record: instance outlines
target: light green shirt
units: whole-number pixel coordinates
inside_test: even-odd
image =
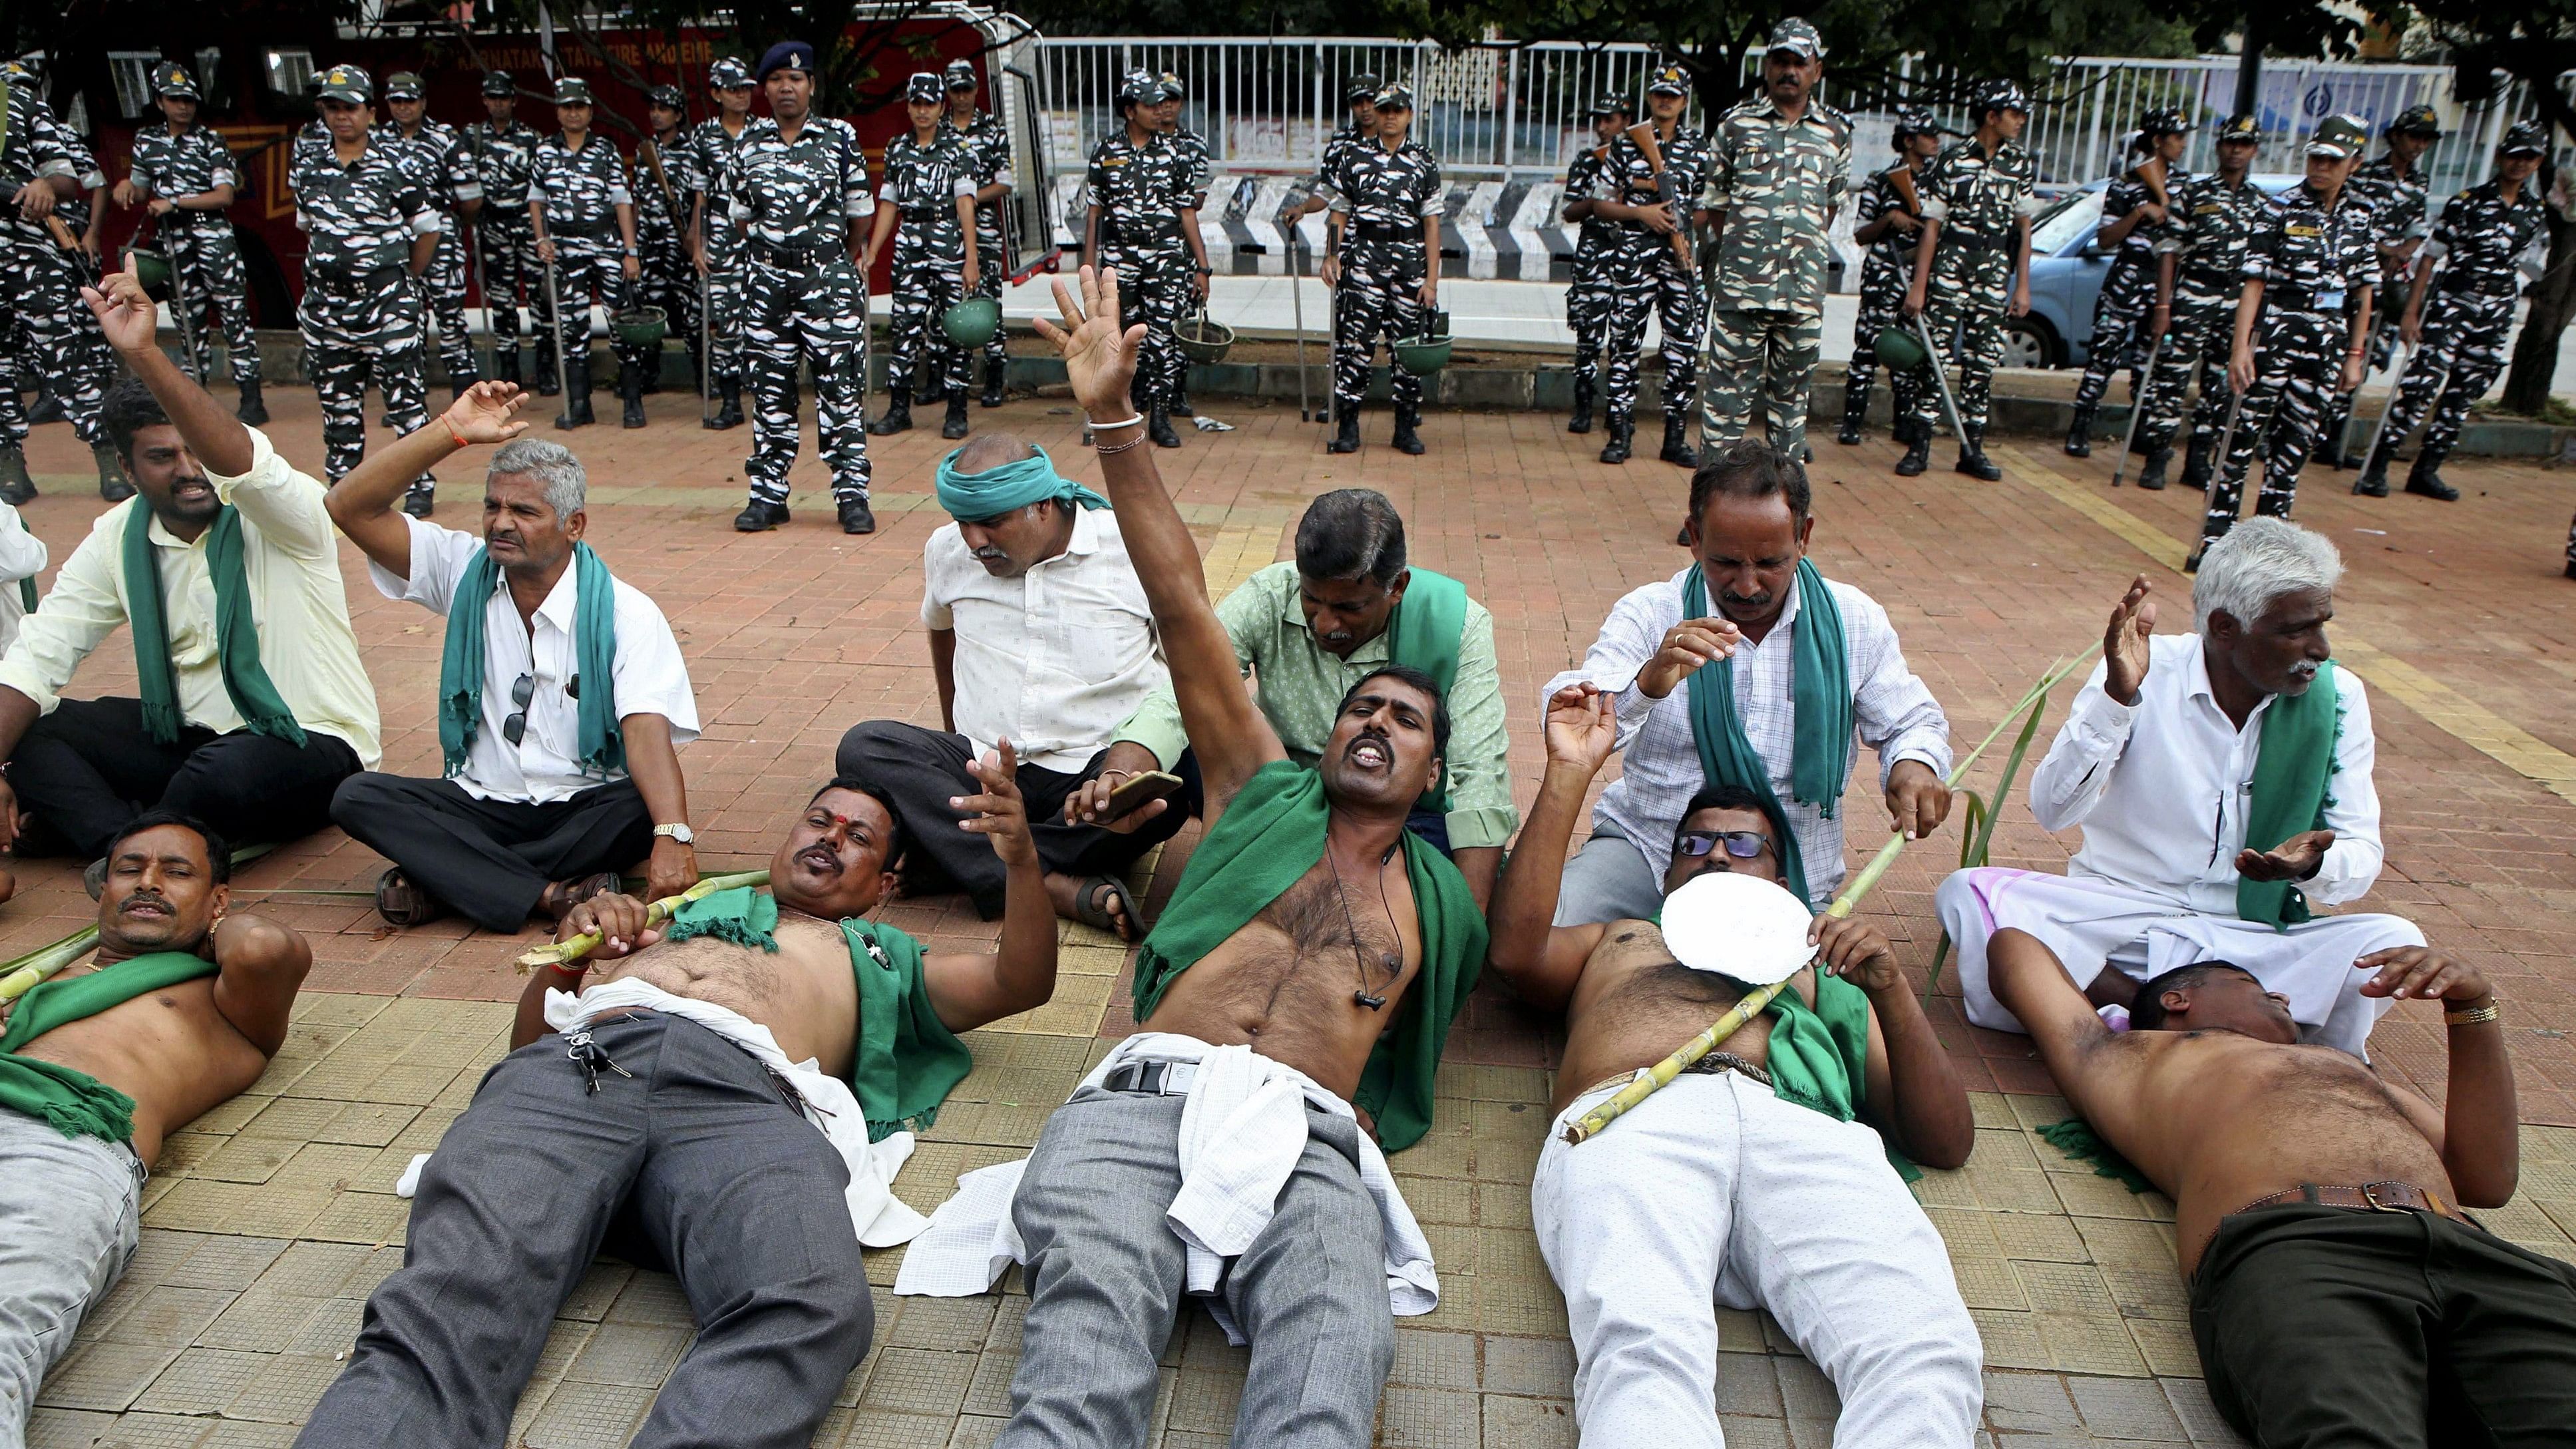
[[[1292,560],[1260,569],[1216,607],[1245,675],[1256,678],[1256,700],[1294,762],[1314,767],[1331,733],[1338,705],[1353,684],[1391,661],[1386,633],[1357,647],[1346,660],[1319,647],[1302,614],[1298,573]],[[1455,680],[1447,702],[1453,725],[1446,775],[1451,807],[1445,818],[1452,850],[1503,846],[1517,824],[1506,760],[1508,742],[1490,612],[1472,599],[1468,600]],[[1188,746],[1175,694],[1169,684],[1147,697],[1114,738],[1147,747],[1168,768]]]

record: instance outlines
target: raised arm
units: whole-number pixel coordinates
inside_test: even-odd
[[[247,1039],[266,1056],[274,1056],[284,1043],[295,997],[312,963],[311,949],[296,931],[256,915],[236,914],[226,917],[214,930],[212,941],[219,972],[213,989],[216,1008]]]
[[[324,502],[332,520],[373,563],[398,579],[408,580],[412,561],[411,531],[406,517],[397,511],[397,503],[423,473],[471,443],[501,443],[522,434],[529,424],[515,418],[527,396],[516,384],[478,381],[431,423],[384,448],[371,450],[361,463],[328,491]]]
[[[1093,423],[1106,489],[1161,638],[1186,733],[1198,752],[1209,822],[1260,767],[1286,756],[1277,736],[1241,683],[1234,644],[1208,598],[1198,547],[1159,478],[1152,448],[1143,446],[1143,418],[1133,416],[1128,392],[1145,326],[1140,323],[1121,332],[1116,272],[1085,266],[1079,271],[1080,302],[1059,278],[1053,288],[1063,325],[1038,317],[1037,329],[1063,356],[1074,396]]]
[[[152,393],[189,449],[212,472],[234,477],[249,472],[255,459],[250,430],[185,373],[160,349],[154,334],[159,309],[132,274],[121,272],[105,276],[98,288],[83,287],[82,295],[117,354]]]
[[[1494,892],[1488,915],[1490,938],[1488,962],[1518,996],[1537,1007],[1560,1011],[1571,998],[1586,963],[1604,933],[1604,925],[1553,926],[1570,839],[1580,820],[1588,788],[1614,748],[1618,729],[1612,697],[1588,682],[1562,686],[1549,699],[1544,731],[1547,759],[1540,790]]]
[[[1052,997],[1057,971],[1057,920],[1016,780],[1018,761],[1008,739],[969,765],[984,793],[953,798],[952,808],[975,814],[959,823],[960,830],[985,835],[1007,870],[1005,911],[997,951],[991,954],[936,954],[924,960],[925,979],[932,1003],[945,1026],[960,1032],[1045,1004]]]
[[[2152,655],[2152,628],[2157,614],[2149,582],[2143,574],[2136,576],[2106,624],[2103,660],[2074,699],[2069,715],[2031,779],[2028,796],[2034,819],[2044,830],[2057,831],[2083,821],[2107,794],[2117,763],[2131,737]]]

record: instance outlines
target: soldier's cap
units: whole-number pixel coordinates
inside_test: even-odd
[[[1187,89],[1180,76],[1173,72],[1165,71],[1156,76],[1157,92],[1155,98],[1156,102],[1186,99]]]
[[[801,41],[780,41],[765,51],[755,71],[755,80],[764,84],[771,74],[782,69],[799,71],[810,76],[816,73],[815,54],[811,45]]]
[[[372,97],[373,88],[370,76],[362,67],[351,65],[336,65],[319,74],[316,95],[317,100],[332,100],[354,105],[368,104]]]
[[[1375,108],[1380,111],[1398,110],[1409,111],[1414,108],[1414,94],[1410,87],[1402,83],[1391,83],[1382,87],[1374,97]]]
[[[2251,114],[2238,114],[2227,119],[2217,130],[2216,140],[2219,145],[2237,142],[2260,144],[2263,135],[2259,120]]]
[[[1588,115],[1594,117],[1616,114],[1621,115],[1633,115],[1633,107],[1624,98],[1613,94],[1605,93],[1598,97],[1589,110]]]
[[[185,66],[179,62],[166,60],[156,66],[154,74],[154,90],[157,95],[199,100],[201,96],[195,81]]]
[[[1646,90],[1647,95],[1662,94],[1688,96],[1691,89],[1685,74],[1679,66],[1668,63],[1657,67],[1650,75]]]
[[[2505,156],[2522,155],[2546,155],[2548,151],[2548,129],[2542,122],[2527,120],[2517,122],[2506,130],[2500,144],[2500,154]]]
[[[972,62],[962,57],[948,63],[943,72],[946,89],[950,91],[973,90],[979,88],[980,83]]]
[[[556,106],[593,105],[594,99],[589,84],[585,78],[567,75],[558,78],[552,100]]]
[[[1820,61],[1824,54],[1820,36],[1814,27],[1803,18],[1791,16],[1783,19],[1772,29],[1766,53],[1790,52],[1807,61]]]
[[[30,81],[41,81],[45,75],[46,57],[42,51],[31,51],[20,56],[10,63],[16,67],[17,72]]]
[[[927,71],[912,73],[907,79],[905,97],[906,103],[940,103],[944,101],[944,86],[939,74]]]
[[[650,87],[646,93],[648,106],[664,108],[677,112],[685,112],[685,99],[680,89],[675,85],[661,84]]]
[[[2147,137],[2184,134],[2190,129],[2180,110],[2173,108],[2156,108],[2148,111],[2142,116],[2139,125],[2140,132]]]
[[[737,57],[726,56],[711,61],[707,70],[707,85],[713,89],[730,89],[748,87],[753,83],[750,68],[745,61]]]
[[[382,93],[385,99],[425,100],[425,87],[419,74],[407,71],[390,73],[385,81]]]
[[[1373,101],[1381,86],[1380,78],[1373,74],[1364,73],[1352,77],[1345,85],[1343,97],[1346,104],[1365,99]]]
[[[1979,86],[1972,97],[1971,111],[1980,116],[1993,111],[2018,111],[2025,115],[2029,114],[2029,99],[2019,84],[2006,80],[1988,81]]]
[[[1940,135],[1940,127],[1932,112],[1924,107],[1901,109],[1896,115],[1892,143],[1900,146],[1911,137],[1921,135]]]
[[[2317,126],[2305,148],[2305,156],[2346,159],[2359,154],[2368,147],[2368,133],[2366,127],[2358,118],[2348,114],[2335,114],[2324,118]]]
[[[499,98],[514,97],[516,93],[515,82],[508,72],[503,70],[492,70],[484,74],[481,86],[481,94],[488,98]]]
[[[2427,136],[2437,139],[2443,134],[2438,114],[2430,105],[2418,104],[2403,110],[2383,128],[2383,135],[2405,134]]]

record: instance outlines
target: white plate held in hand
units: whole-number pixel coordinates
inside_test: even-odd
[[[1807,936],[1813,917],[1806,904],[1782,886],[1751,875],[1711,871],[1691,879],[1666,899],[1661,918],[1662,935],[1678,961],[1691,969],[1716,973],[1754,987],[1785,981],[1812,961],[1816,953]]]

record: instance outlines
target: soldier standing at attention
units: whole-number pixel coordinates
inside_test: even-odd
[[[2408,291],[2407,275],[2429,231],[2429,195],[2421,160],[2442,137],[2439,119],[2432,106],[2419,104],[2402,111],[2382,129],[2388,151],[2358,167],[2347,185],[2353,196],[2371,205],[2377,230],[2376,243],[2381,265],[2372,337],[2365,358],[2363,378],[2388,366],[2397,340],[2397,314]],[[2356,465],[2342,450],[2353,399],[2348,390],[2330,400],[2330,411],[2320,429],[2319,443],[2328,466],[2343,468]]]
[[[1187,88],[1178,74],[1166,70],[1157,77],[1159,88],[1150,109],[1151,123],[1181,157],[1181,170],[1194,212],[1204,214],[1213,173],[1211,148],[1205,138],[1182,123],[1181,114]],[[1187,395],[1188,361],[1175,347],[1172,354],[1173,377],[1168,410],[1173,416],[1196,417]],[[1186,314],[1194,302],[1204,306],[1213,276],[1202,236],[1197,276],[1191,295],[1180,298],[1180,311]]]
[[[426,314],[436,322],[441,360],[454,400],[480,379],[465,318],[468,272],[459,217],[463,205],[481,200],[481,180],[456,128],[427,117],[422,77],[409,71],[389,74],[382,93],[391,119],[374,127],[376,136],[390,148],[404,153],[429,189],[441,219],[439,243],[428,273],[422,278]]]
[[[1872,176],[1859,193],[1854,240],[1864,251],[1851,361],[1847,366],[1844,417],[1836,440],[1843,445],[1860,444],[1877,363],[1874,343],[1882,330],[1903,325],[1900,311],[1923,222],[1919,199],[1922,173],[1941,148],[1939,126],[1929,110],[1914,108],[1899,111],[1891,141],[1901,160]],[[1913,372],[1890,372],[1896,440],[1911,441],[1915,391],[1921,379]]]
[[[1981,450],[1994,370],[2003,356],[2002,320],[2029,312],[2030,219],[2034,212],[2035,160],[2017,141],[2028,121],[2028,99],[2018,84],[2002,80],[1981,85],[1971,105],[1979,124],[1975,134],[1942,151],[1926,170],[1922,189],[1925,223],[1901,311],[1906,320],[1924,316],[1937,345],[1952,345],[1960,381],[1955,399],[1964,431],[1955,470],[1986,481],[1999,481],[2003,472]],[[1918,390],[1909,449],[1894,470],[1900,476],[1917,476],[1927,468],[1934,412],[1938,405],[1938,380],[1926,377]],[[1937,350],[1926,366],[1944,366]]]
[[[1283,209],[1278,222],[1284,230],[1294,226],[1297,218],[1327,209],[1331,198],[1329,177],[1342,150],[1357,145],[1364,145],[1375,136],[1377,121],[1374,99],[1382,84],[1375,74],[1362,73],[1345,82],[1344,97],[1349,116],[1344,125],[1334,130],[1325,141],[1318,169],[1290,193],[1295,203]],[[1626,114],[1624,102],[1619,109]]]
[[[1132,385],[1135,404],[1156,446],[1177,448],[1181,443],[1169,420],[1170,390],[1181,366],[1174,331],[1188,298],[1199,294],[1208,278],[1184,158],[1153,126],[1149,110],[1161,92],[1160,81],[1138,70],[1124,78],[1116,102],[1123,126],[1096,144],[1089,161],[1084,256],[1118,272],[1123,325],[1147,325]]]
[[[1610,323],[1613,257],[1617,246],[1617,229],[1597,215],[1597,201],[1609,151],[1631,120],[1628,103],[1605,93],[1588,113],[1597,144],[1578,149],[1569,163],[1563,185],[1562,221],[1580,224],[1566,299],[1566,320],[1575,340],[1573,372],[1574,410],[1567,431],[1581,435],[1592,431],[1600,358]]]
[[[0,321],[12,321],[35,375],[61,404],[76,433],[93,448],[100,496],[111,503],[132,497],[134,490],[100,421],[100,406],[115,363],[97,333],[78,292],[86,279],[86,254],[57,242],[50,225],[65,225],[61,212],[75,203],[90,162],[86,152],[55,118],[25,68],[15,63],[5,81],[6,113],[0,124],[0,198],[7,202],[0,228]],[[0,403],[0,502],[20,505],[37,495],[22,454],[28,423],[14,389]]]
[[[942,127],[960,137],[974,163],[973,176],[976,187],[975,229],[978,277],[972,294],[1001,301],[1007,268],[1002,203],[1016,185],[1007,133],[997,114],[979,111],[975,102],[979,84],[972,62],[961,58],[949,63],[944,72],[946,110]],[[1008,362],[1007,329],[998,326],[991,341],[985,345],[981,407],[1003,406]]]
[[[692,193],[689,232],[693,263],[705,282],[712,381],[719,400],[718,412],[703,425],[710,430],[728,430],[744,423],[740,400],[743,372],[744,265],[742,232],[726,216],[722,199],[725,180],[750,127],[751,73],[744,61],[722,56],[708,64],[708,84],[718,112],[689,130],[686,173]]]
[[[2205,490],[2218,435],[2232,397],[2227,380],[2236,300],[2242,284],[2244,256],[2253,230],[2268,210],[2270,198],[2248,176],[2262,137],[2259,124],[2251,114],[2231,118],[2217,134],[2218,170],[2186,180],[2171,192],[2175,247],[2158,252],[2155,306],[2150,315],[2149,338],[2163,337],[2137,439],[2147,458],[2136,483],[2150,491],[2165,488],[2172,443],[2196,371],[2199,399],[2192,411],[2184,485]]]
[[[299,226],[308,233],[299,324],[322,411],[326,478],[334,484],[356,466],[365,452],[365,388],[372,375],[392,429],[404,435],[426,426],[424,308],[420,281],[433,262],[441,221],[429,180],[401,153],[373,136],[372,79],[358,66],[337,64],[324,73],[319,102],[330,140],[324,149],[306,152],[292,176]],[[434,480],[425,472],[404,499],[405,512],[425,518],[431,510]]]
[[[2141,120],[2137,145],[2145,154],[2106,189],[2095,246],[2115,252],[2095,304],[2087,365],[2076,394],[2074,417],[2063,447],[2070,456],[2089,457],[2095,414],[2114,371],[2125,365],[2130,369],[2132,406],[2141,401],[2160,256],[2169,250],[2178,230],[2173,198],[2189,177],[2179,163],[2190,138],[2180,111],[2161,108],[2148,111]]]
[[[594,294],[613,316],[642,274],[626,163],[613,142],[591,131],[594,112],[591,90],[583,78],[564,76],[557,80],[554,103],[560,131],[539,145],[532,169],[529,195],[531,226],[540,263],[553,269],[558,342],[565,363],[566,409],[554,422],[559,429],[592,424],[590,307]],[[623,426],[642,427],[641,374],[630,359],[621,358],[620,390],[625,406]]]
[[[1426,147],[1408,139],[1414,112],[1411,88],[1393,83],[1378,92],[1378,130],[1369,143],[1343,149],[1330,180],[1333,196],[1322,279],[1336,293],[1333,383],[1338,430],[1328,450],[1348,454],[1359,449],[1358,412],[1365,399],[1376,341],[1382,333],[1388,342],[1395,420],[1392,443],[1400,452],[1417,456],[1426,450],[1418,434],[1422,381],[1395,357],[1394,343],[1423,334],[1429,314],[1436,309],[1443,195],[1438,163]]]
[[[1696,365],[1702,318],[1695,270],[1690,258],[1689,231],[1707,157],[1706,141],[1698,132],[1681,124],[1690,88],[1680,67],[1667,64],[1654,70],[1647,88],[1647,106],[1657,146],[1652,159],[1631,135],[1622,134],[1605,160],[1604,192],[1594,211],[1620,226],[1608,344],[1610,363],[1607,396],[1609,437],[1599,460],[1623,464],[1631,454],[1641,351],[1647,317],[1652,311],[1661,331],[1665,433],[1661,459],[1686,467],[1696,467],[1696,455],[1686,443],[1687,418],[1697,393]]]
[[[655,85],[646,92],[651,136],[639,144],[633,168],[635,218],[641,276],[638,294],[642,305],[661,308],[669,331],[683,337],[695,378],[705,365],[698,315],[696,276],[686,245],[689,198],[684,96],[676,86]],[[645,394],[659,392],[659,347],[633,350],[633,359]]]
[[[2381,234],[2371,208],[2347,184],[2367,143],[2367,129],[2358,118],[2340,114],[2322,120],[2305,149],[2306,181],[2275,198],[2250,239],[2233,327],[2229,385],[2243,398],[2231,443],[2220,460],[2200,543],[2185,566],[2192,571],[2209,543],[2230,531],[2236,521],[2245,481],[2259,451],[2265,467],[2257,514],[2286,519],[2291,513],[2298,481],[2335,390],[2359,385],[2378,273],[2374,239]]]
[[[488,328],[493,336],[495,379],[517,385],[522,380],[518,347],[522,295],[537,313],[538,350],[536,379],[541,395],[557,392],[552,319],[545,311],[543,286],[528,218],[529,180],[540,135],[516,118],[516,86],[507,71],[486,72],[481,89],[487,118],[464,129],[462,145],[480,181],[481,197],[463,202],[461,210],[476,227],[476,243],[481,252]]]
[[[888,371],[889,409],[867,430],[882,436],[911,429],[910,401],[946,398],[943,437],[954,439],[968,435],[969,354],[948,340],[941,314],[977,291],[979,278],[974,219],[975,159],[959,134],[942,127],[943,88],[940,75],[920,71],[907,81],[906,108],[911,130],[886,145],[873,231],[861,255],[860,268],[867,272],[891,235],[895,238],[891,269],[892,343]]]
[[[2388,308],[2401,314],[2398,330],[2412,352],[2379,442],[2353,492],[2372,497],[2387,497],[2386,471],[2396,447],[2431,410],[2431,420],[2404,486],[2406,493],[2455,502],[2459,491],[2441,480],[2438,469],[2455,442],[2471,403],[2483,394],[2503,369],[2518,287],[2517,262],[2544,233],[2545,204],[2534,181],[2547,149],[2547,132],[2542,122],[2522,121],[2509,128],[2501,141],[2495,178],[2461,191],[2445,205],[2408,293],[2391,295]],[[2428,310],[2426,293],[2438,293]]]
[[[262,399],[257,346],[248,308],[247,281],[232,222],[225,213],[238,196],[239,175],[222,135],[195,122],[202,95],[185,65],[166,60],[155,67],[153,84],[165,125],[137,130],[127,179],[118,183],[113,197],[120,207],[144,206],[154,219],[156,238],[198,315],[190,319],[196,338],[194,369],[200,379],[211,379],[213,340],[203,311],[211,304],[224,340],[239,398],[236,417],[254,427],[269,421]]]
[[[811,114],[817,66],[811,45],[785,40],[766,51],[756,72],[772,113],[746,128],[720,191],[732,225],[744,234],[744,361],[753,396],[753,451],[745,466],[752,496],[732,524],[738,532],[764,531],[788,521],[789,473],[799,445],[797,368],[809,360],[815,383],[819,454],[831,470],[839,524],[846,535],[874,533],[859,361],[866,320],[866,271],[856,263],[863,220],[873,212],[865,155],[850,123]]]
[[[1715,126],[1700,203],[1716,228],[1717,258],[1708,338],[1709,374],[1702,400],[1704,447],[1745,437],[1759,389],[1769,444],[1795,460],[1809,457],[1805,435],[1812,379],[1821,355],[1828,235],[1849,184],[1852,128],[1848,116],[1812,97],[1822,71],[1822,44],[1812,24],[1792,16],[1774,26],[1764,60],[1762,93],[1731,108]],[[1667,409],[1667,457],[1676,447],[1677,414]]]

